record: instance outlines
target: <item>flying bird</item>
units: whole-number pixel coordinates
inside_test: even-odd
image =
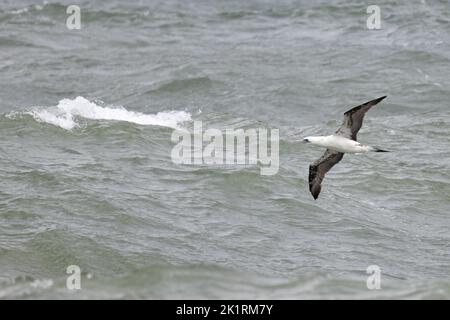
[[[303,143],[309,143],[313,145],[326,148],[324,155],[309,166],[309,188],[314,199],[317,199],[321,191],[321,184],[327,172],[335,165],[342,160],[345,153],[389,152],[376,147],[363,145],[357,142],[357,135],[362,125],[365,113],[387,96],[383,96],[353,108],[344,113],[344,120],[340,128],[333,135],[325,136],[314,136],[303,138]]]

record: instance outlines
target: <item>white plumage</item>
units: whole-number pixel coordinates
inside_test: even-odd
[[[335,151],[343,153],[365,153],[371,151],[375,151],[375,148],[369,146],[363,145],[358,142],[341,136],[333,135],[327,136],[307,137],[304,139],[313,145],[326,148]]]

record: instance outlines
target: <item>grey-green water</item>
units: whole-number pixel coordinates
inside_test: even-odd
[[[450,142],[450,4],[446,1],[380,1],[382,30],[367,30],[367,4],[356,1],[80,1],[82,30],[66,29],[66,8],[72,1],[31,2],[6,0],[0,6],[0,248],[0,298],[401,298],[450,298]],[[191,128],[193,120],[202,120],[206,128],[280,128],[280,170],[275,176],[261,176],[258,166],[224,166],[220,167],[177,165],[170,160],[172,127]],[[322,154],[298,142],[302,136],[331,133],[340,125],[342,114],[348,108],[385,94],[389,97],[369,113],[358,138],[365,143],[379,145],[394,152],[347,157],[327,175],[321,197],[315,202],[308,191],[308,165]],[[77,264],[82,270],[81,290],[71,291],[66,288],[66,267]],[[381,267],[381,290],[366,289],[366,269],[370,264]]]

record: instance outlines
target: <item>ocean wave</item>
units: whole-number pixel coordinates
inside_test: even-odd
[[[21,112],[12,112],[7,115],[8,118],[15,118],[19,115],[31,115],[36,121],[51,124],[67,130],[70,130],[80,126],[79,122],[77,122],[77,118],[82,118],[94,120],[106,120],[123,121],[143,125],[147,125],[160,126],[178,129],[182,123],[191,120],[191,114],[184,111],[169,111],[159,112],[155,114],[145,114],[140,112],[130,111],[121,106],[116,107],[102,106],[90,101],[83,97],[79,96],[74,99],[64,99],[60,101],[57,106],[47,107],[33,107],[29,110]]]
[[[72,291],[66,289],[66,280],[62,277],[41,279],[28,276],[20,276],[0,282],[0,299],[31,299],[38,298],[45,294],[51,299],[187,299],[206,299],[210,298],[219,299],[355,299],[445,299],[449,293],[450,287],[447,281],[432,280],[428,282],[409,280],[403,280],[385,275],[382,290],[368,290],[365,286],[365,274],[349,274],[337,276],[332,276],[319,272],[310,272],[291,278],[283,278],[247,272],[239,272],[234,270],[213,265],[182,265],[178,266],[163,264],[136,269],[112,276],[101,275],[88,272],[82,275],[82,284],[89,278],[89,285],[87,289]]]
[[[54,286],[54,281],[51,279],[37,279],[27,276],[22,277],[21,276],[11,279],[7,279],[7,281],[0,281],[0,299],[5,299],[14,298],[18,299],[38,294],[43,291],[46,291],[50,289]]]
[[[163,84],[157,88],[149,91],[150,92],[179,92],[180,90],[201,88],[203,89],[211,85],[215,82],[208,77],[192,77],[194,78],[182,79],[175,79]]]

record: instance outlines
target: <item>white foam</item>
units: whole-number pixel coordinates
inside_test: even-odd
[[[156,114],[146,114],[138,112],[129,111],[123,107],[103,107],[80,96],[74,99],[64,99],[59,102],[57,106],[53,107],[34,107],[25,113],[30,115],[38,121],[48,123],[69,130],[79,126],[76,120],[77,117],[96,120],[109,120],[124,121],[134,123],[141,125],[151,125],[168,127],[178,129],[181,123],[186,121],[190,121],[191,117],[190,113],[183,111],[175,111],[159,112]]]

